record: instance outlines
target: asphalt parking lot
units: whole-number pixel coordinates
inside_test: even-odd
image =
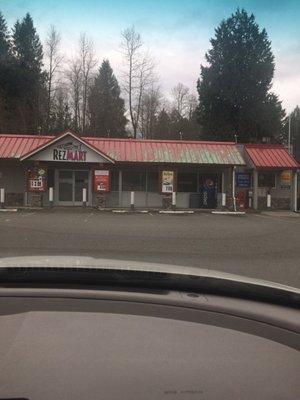
[[[54,210],[5,212],[0,212],[0,257],[32,255],[76,255],[140,261],[157,262],[206,268],[255,277],[300,287],[300,214],[280,213],[250,214],[242,217],[217,215],[206,213],[181,216],[151,214],[115,214],[93,210],[55,209]]]

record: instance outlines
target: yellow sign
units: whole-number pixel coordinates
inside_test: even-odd
[[[287,170],[283,171],[282,171],[280,179],[281,181],[281,185],[284,186],[289,186],[291,184],[292,176],[291,171]]]
[[[174,189],[174,171],[162,171],[162,193],[172,193]]]

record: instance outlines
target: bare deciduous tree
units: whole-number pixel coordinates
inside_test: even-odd
[[[172,89],[171,93],[173,98],[173,105],[174,109],[178,112],[181,117],[184,117],[186,114],[188,102],[189,92],[189,88],[181,83],[179,83]]]
[[[198,103],[197,97],[193,94],[190,94],[187,99],[187,117],[189,121],[191,121],[194,113],[197,107]]]
[[[52,96],[55,90],[54,84],[54,80],[55,76],[58,71],[61,64],[63,60],[63,56],[60,53],[59,49],[61,38],[60,34],[52,24],[47,34],[45,45],[46,49],[45,53],[48,60],[48,75],[47,98],[47,113],[46,122],[48,132],[50,127],[50,120],[52,108]]]
[[[83,33],[80,37],[80,59],[81,63],[82,83],[82,124],[81,128],[83,135],[86,130],[87,121],[88,117],[88,109],[87,111],[89,91],[97,62],[95,58],[94,52],[94,48],[93,43],[91,39],[87,38],[86,34]]]
[[[140,34],[136,32],[134,27],[125,29],[121,34],[122,38],[121,46],[123,50],[126,67],[123,77],[124,81],[124,90],[128,96],[128,106],[133,130],[134,138],[136,138],[140,120],[142,98],[147,88],[152,85],[155,79],[154,76],[154,64],[152,59],[148,54],[143,51],[143,43]]]
[[[162,99],[162,96],[159,87],[152,87],[151,89],[145,92],[142,98],[141,107],[141,118],[140,125],[143,138],[152,139],[154,136],[155,125],[160,108]]]
[[[78,131],[81,124],[81,99],[82,77],[81,60],[77,59],[73,59],[69,65],[69,69],[67,73],[68,78],[70,85],[70,91],[72,108],[73,120],[73,126],[76,131]]]

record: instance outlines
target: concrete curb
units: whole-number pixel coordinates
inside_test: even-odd
[[[213,211],[210,213],[218,215],[238,215],[236,216],[246,215],[246,213],[241,211]]]
[[[128,209],[130,210],[122,209],[120,210],[116,209],[112,209],[114,210],[109,210],[113,213],[130,214],[147,214],[151,211],[145,210],[132,210]],[[98,210],[101,211],[106,211],[104,210]]]
[[[4,208],[3,210],[1,207],[0,212],[16,212],[19,210],[17,209],[8,209]]]
[[[194,214],[194,211],[192,210],[185,210],[187,211],[183,210],[161,210],[157,213],[162,214],[172,214],[179,215],[190,214]]]

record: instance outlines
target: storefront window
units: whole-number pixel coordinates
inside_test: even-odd
[[[123,191],[145,191],[146,189],[146,172],[144,171],[137,171],[131,170],[133,171],[126,170],[128,171],[123,171]]]
[[[195,173],[181,173],[179,172],[177,176],[177,191],[180,192],[197,192],[197,174]]]
[[[47,174],[48,183],[48,187],[54,187],[55,185],[55,178],[54,169],[48,169]]]
[[[263,173],[259,173],[258,176],[258,187],[264,188],[262,187],[269,188],[275,188],[276,184],[275,175],[275,173],[270,172],[267,172]]]
[[[157,171],[150,171],[148,172],[147,181],[147,191],[150,192],[159,192],[159,172]]]
[[[119,172],[118,170],[114,170],[112,171],[111,172],[111,191],[118,191],[119,189]]]

